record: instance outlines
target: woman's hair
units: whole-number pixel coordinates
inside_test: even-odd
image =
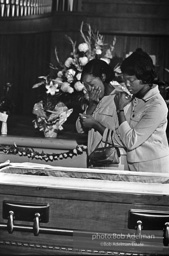
[[[105,82],[108,83],[114,79],[115,78],[115,74],[113,69],[112,69],[110,65],[108,65],[105,61],[98,59],[94,59],[90,61],[83,67],[83,69],[81,79],[83,79],[83,76],[86,74],[91,74],[95,77],[100,77],[98,78],[102,79],[102,74],[105,74],[106,78],[105,77]]]
[[[140,48],[139,48],[134,52],[122,62],[121,66],[121,70],[123,74],[126,74],[130,76],[134,75],[138,78],[136,79],[142,80],[143,83],[147,83],[151,84],[153,83],[155,78],[156,78],[155,68],[154,67],[153,62],[150,56]]]

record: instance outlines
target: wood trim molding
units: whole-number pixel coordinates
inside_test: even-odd
[[[49,15],[34,16],[30,17],[6,18],[0,18],[0,34],[24,34],[39,33],[56,31],[60,31],[66,33],[67,31],[71,32],[75,31],[79,31],[80,24],[83,21],[89,24],[95,28],[99,28],[100,33],[105,34],[117,34],[154,35],[169,35],[169,18],[163,17],[159,17],[148,15],[143,15],[134,14],[130,16],[126,15],[123,16],[114,14],[110,16],[109,14],[103,15],[93,15],[89,13],[75,12],[59,13],[55,12]]]
[[[160,5],[160,6],[163,5],[169,5],[169,1],[167,0],[136,0],[138,1],[132,0],[104,0],[104,4],[109,4],[113,5],[111,4],[132,5]],[[103,0],[83,0],[83,4],[103,4]]]
[[[4,18],[0,18],[0,34],[20,34],[33,33],[50,31],[51,30],[52,22],[52,14],[48,14],[44,15],[37,15],[24,17]]]

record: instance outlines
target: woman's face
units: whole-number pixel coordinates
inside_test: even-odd
[[[90,92],[91,88],[100,89],[100,98],[102,98],[104,96],[105,92],[105,87],[102,81],[99,77],[95,77],[91,74],[84,74],[82,80],[82,82],[85,86],[88,92]]]
[[[136,94],[140,92],[145,86],[145,84],[143,84],[141,80],[139,80],[135,75],[129,76],[131,75],[124,74],[123,77],[128,90],[130,91],[130,93],[135,95]]]

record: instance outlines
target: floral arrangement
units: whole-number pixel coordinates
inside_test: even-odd
[[[114,47],[116,42],[116,38],[115,36],[111,45],[106,44],[104,41],[104,37],[98,32],[93,32],[90,25],[86,23],[88,31],[84,32],[84,24],[82,21],[80,29],[80,34],[83,41],[77,45],[69,36],[66,36],[68,40],[72,46],[72,51],[63,64],[59,58],[57,49],[55,47],[55,55],[57,63],[57,67],[50,63],[50,67],[53,72],[53,75],[41,76],[39,78],[41,81],[37,83],[33,86],[33,89],[38,88],[42,86],[45,87],[45,97],[33,106],[33,112],[36,116],[36,120],[33,120],[35,128],[39,129],[40,131],[53,130],[57,131],[58,130],[63,129],[62,125],[73,111],[73,104],[79,104],[81,111],[83,108],[84,103],[87,99],[87,94],[86,90],[84,86],[81,82],[81,75],[83,68],[91,59],[98,58],[103,60],[109,63],[113,56]],[[64,115],[61,115],[63,109],[64,107]]]

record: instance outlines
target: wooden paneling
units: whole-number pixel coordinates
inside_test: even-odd
[[[9,35],[10,34],[17,34],[38,33],[48,31],[52,30],[51,29],[51,22],[52,24],[51,14],[45,14],[43,15],[34,15],[30,17],[22,17],[4,18],[0,18],[0,33],[1,35],[5,34]]]
[[[169,2],[166,0],[161,1],[159,0],[151,1],[153,0],[125,0],[127,1],[121,0],[120,1],[114,0],[104,0],[106,1],[96,0],[92,1],[88,0],[83,0],[83,11],[87,13],[87,19],[88,21],[92,20],[96,27],[99,27],[100,31],[103,31],[108,33],[113,32],[119,33],[150,34],[156,34],[160,35],[169,34],[169,19],[168,15],[169,11]]]
[[[2,87],[8,82],[13,83],[12,90],[12,98],[14,102],[16,107],[15,112],[19,114],[28,114],[32,113],[32,109],[35,98],[35,93],[32,89],[33,84],[37,82],[38,76],[42,75],[46,75],[49,71],[48,70],[50,59],[50,33],[46,32],[45,33],[20,35],[0,35],[0,58],[1,80],[1,93],[2,91]]]
[[[61,178],[38,176],[27,175],[5,174],[5,177],[1,171],[0,188],[0,222],[1,226],[0,239],[0,249],[11,255],[21,253],[23,248],[27,254],[31,253],[40,255],[47,253],[49,248],[52,255],[57,255],[56,249],[60,250],[60,247],[75,249],[77,245],[83,246],[79,248],[86,249],[86,246],[90,245],[89,249],[95,249],[92,255],[96,255],[96,250],[100,251],[100,255],[106,255],[108,251],[120,255],[139,255],[137,254],[151,255],[155,253],[159,255],[168,255],[168,247],[163,245],[163,232],[162,228],[156,230],[153,228],[147,230],[143,224],[143,228],[141,232],[141,241],[143,246],[139,246],[135,241],[136,229],[129,228],[129,211],[132,209],[152,210],[168,212],[168,184],[154,183],[145,183],[144,177],[142,182],[120,182],[92,179],[80,179],[60,177]],[[47,232],[44,234],[41,229],[38,236],[34,236],[32,228],[33,221],[24,221],[25,215],[20,214],[20,219],[14,219],[14,225],[30,227],[29,230],[17,231],[15,227],[13,233],[9,234],[6,229],[7,219],[3,219],[3,200],[13,203],[32,205],[49,205],[49,220],[46,224],[40,221],[40,228],[56,229],[69,230],[69,237],[67,233],[61,235]],[[120,248],[115,245],[106,247],[99,248],[100,241],[107,240],[99,235],[113,235],[107,239],[112,242],[120,242]],[[97,236],[99,241],[91,241],[91,235]],[[78,239],[79,235],[84,240],[82,245]],[[115,237],[120,234],[126,237]],[[143,235],[148,235],[150,236],[144,239]],[[128,172],[123,175],[128,177]],[[40,249],[40,254],[35,249]],[[78,255],[72,251],[72,255]],[[73,172],[77,172],[76,167]],[[5,228],[1,229],[4,224]],[[88,169],[89,172],[93,170]],[[20,252],[18,248],[21,248]]]
[[[148,17],[155,17],[159,18],[160,17],[167,18],[168,16],[167,8],[169,7],[169,3],[168,0],[103,0],[91,0],[93,1],[87,0],[83,0],[82,10],[85,12],[99,14],[103,16],[120,16],[124,15],[129,17],[129,15],[135,16]]]
[[[87,22],[90,23],[92,22],[94,26],[100,28],[101,33],[102,32],[108,33],[129,34],[133,34],[154,35],[168,35],[169,33],[169,29],[168,31],[169,25],[169,20],[165,19],[158,20],[153,18],[136,17],[130,18],[124,16],[122,17],[117,17],[111,16],[113,17],[107,16],[99,16],[101,15],[96,16],[88,15],[86,18]]]

